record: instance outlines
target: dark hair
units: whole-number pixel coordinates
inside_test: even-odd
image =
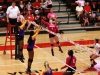
[[[12,1],[12,5],[13,3],[17,4],[16,3],[15,1]]]
[[[32,36],[34,35],[34,31],[31,31],[30,34],[28,41],[29,44],[30,42],[31,40],[32,42]]]
[[[73,56],[73,50],[69,50],[68,53],[69,56]]]
[[[68,53],[69,56],[71,56],[71,58],[69,62],[70,65],[70,61],[71,62],[73,58],[73,53],[74,55],[73,50],[69,50]]]
[[[98,43],[99,41],[99,39],[95,39],[95,42]]]

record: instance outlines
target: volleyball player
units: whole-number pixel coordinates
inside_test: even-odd
[[[49,37],[51,45],[51,50],[52,56],[54,56],[53,45],[54,47],[54,42],[55,40],[57,44],[60,52],[63,53],[63,52],[60,45],[58,37],[56,35],[49,33]],[[47,22],[42,19],[42,22],[49,28],[47,29],[55,33],[60,32],[58,29],[57,25],[56,27],[56,22],[51,19],[49,22]]]
[[[95,58],[99,57],[100,53],[100,50],[99,39],[95,39],[95,43],[93,47],[91,45],[90,48],[95,48],[96,51],[95,54],[91,54],[90,56],[91,66],[92,68],[96,63],[94,59],[97,59]]]
[[[19,27],[19,59],[21,62],[25,62],[22,60],[24,59],[23,52],[24,40],[24,34],[25,28],[21,29],[20,30],[20,26],[23,24],[24,18],[24,16],[20,14],[19,14],[17,18],[17,20]]]
[[[27,74],[30,74],[31,72],[31,66],[33,61],[34,53],[34,47],[36,39],[36,37],[40,31],[41,29],[41,27],[38,27],[35,31],[31,31],[30,34],[28,41],[28,44],[27,49],[29,58],[28,59],[28,65],[26,71]]]
[[[40,75],[54,75],[52,73],[52,69],[50,67],[48,62],[47,61],[44,63],[44,67],[45,67],[43,71],[42,69],[42,73],[41,71]]]
[[[97,72],[100,72],[100,63],[96,63],[98,64],[94,65],[94,69],[95,68]],[[99,60],[99,62],[100,62],[100,61]]]
[[[73,50],[68,50],[68,54],[69,56],[66,58],[66,63],[67,65],[64,66],[60,68],[63,69],[65,68],[68,67],[67,70],[64,73],[63,75],[73,75],[75,73],[75,70],[76,70],[76,57],[73,55],[74,53],[73,53]],[[69,66],[66,66],[69,65]],[[72,67],[72,68],[69,68]],[[71,66],[69,67],[69,66]],[[72,69],[73,68],[73,69]]]

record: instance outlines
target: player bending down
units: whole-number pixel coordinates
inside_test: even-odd
[[[90,48],[95,48],[96,51],[95,54],[92,54],[90,55],[91,67],[95,67],[94,66],[96,63],[94,59],[98,58],[100,54],[100,50],[99,39],[95,39],[95,43],[94,46],[90,46]]]

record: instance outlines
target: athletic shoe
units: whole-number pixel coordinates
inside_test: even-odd
[[[24,62],[22,55],[21,57],[20,55],[19,59],[23,64]]]
[[[52,56],[54,56],[54,53],[52,53]]]
[[[25,60],[24,56],[22,56],[22,59]]]
[[[31,71],[28,67],[25,72],[27,73],[25,74],[31,74]]]
[[[59,51],[62,53],[64,52],[60,49]]]

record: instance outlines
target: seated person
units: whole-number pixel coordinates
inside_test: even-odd
[[[98,11],[97,10],[97,5],[96,4],[92,4],[91,6],[91,10],[94,12]]]
[[[85,5],[85,0],[78,0],[74,2],[79,3],[80,3],[83,8]]]
[[[84,7],[84,11],[88,13],[92,12],[91,11],[91,5],[90,7],[89,2],[86,2],[86,5]]]
[[[100,21],[100,9],[97,9],[96,15],[97,21]]]
[[[44,3],[44,0],[41,0],[41,6],[43,13],[42,11],[42,15],[46,15],[45,10],[49,8],[47,8],[46,0]]]
[[[95,23],[96,15],[92,10],[91,13],[89,15],[89,19],[91,22],[93,26]]]
[[[42,9],[47,9],[46,0],[44,3],[44,0],[41,0],[41,5]]]
[[[77,7],[76,5],[76,13],[78,19],[81,13],[82,15],[83,9],[83,8],[79,2]]]
[[[47,8],[52,8],[52,1],[50,0],[46,0],[46,3],[45,1]]]
[[[1,5],[0,8],[0,18],[4,18],[6,15],[3,10]]]
[[[26,8],[28,11],[32,10],[32,6],[30,0],[26,6]]]
[[[33,9],[38,10],[41,8],[41,5],[39,1],[37,0],[32,4]]]
[[[25,3],[24,5],[23,1],[20,1],[19,5],[18,5],[20,12],[23,12],[25,7]]]
[[[84,14],[83,18],[84,22],[83,25],[86,26],[86,23],[88,27],[89,25],[89,16],[87,12],[82,13]]]
[[[37,24],[40,25],[41,23],[41,19],[39,10],[35,10],[35,15],[34,19]]]

